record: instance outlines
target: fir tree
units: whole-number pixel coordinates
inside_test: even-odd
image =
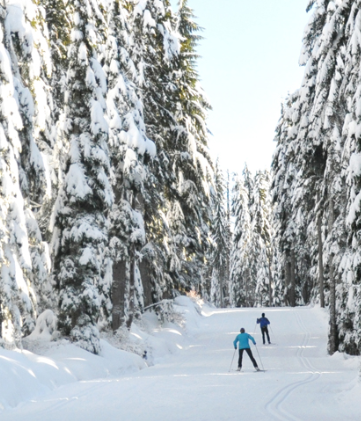
[[[94,30],[97,23],[103,21],[102,15],[96,4],[78,1],[74,5],[72,43],[69,48],[69,66],[66,84],[66,116],[67,126],[65,131],[69,144],[69,154],[65,181],[58,198],[56,223],[58,234],[55,245],[56,258],[55,265],[57,284],[59,291],[59,326],[63,333],[91,352],[98,353],[100,349],[98,330],[96,326],[102,302],[109,293],[107,285],[103,283],[104,267],[104,255],[108,241],[108,223],[106,218],[107,212],[112,203],[112,191],[108,179],[110,163],[107,144],[108,134],[108,125],[104,117],[105,103],[103,97],[107,89],[104,74],[97,58],[98,44],[102,41]]]
[[[129,328],[134,318],[140,316],[146,300],[155,302],[190,287],[204,291],[210,240],[212,165],[207,149],[206,113],[210,107],[199,84],[196,48],[200,30],[186,1],[182,1],[177,16],[172,13],[168,0],[158,0],[95,2],[91,0],[81,0],[71,3],[42,0],[40,3],[8,4],[2,14],[1,27],[4,31],[1,77],[2,93],[0,100],[9,105],[9,113],[1,110],[0,121],[4,133],[1,152],[4,195],[1,200],[2,274],[0,281],[0,300],[6,324],[5,335],[11,341],[31,332],[37,313],[48,308],[58,310],[60,333],[93,352],[100,352],[98,328],[118,327],[123,324]]]
[[[272,305],[274,284],[273,280],[274,272],[273,265],[274,247],[272,209],[270,195],[270,177],[267,171],[263,172],[257,172],[254,179],[246,165],[241,179],[236,178],[233,190],[233,196],[232,213],[235,220],[234,229],[234,238],[232,250],[231,281],[233,298],[232,303],[236,306]]]
[[[228,287],[228,283],[226,265],[229,258],[229,252],[228,229],[227,218],[225,208],[225,189],[223,175],[218,163],[217,161],[214,177],[214,181],[215,191],[213,200],[214,202],[214,213],[212,221],[212,238],[213,242],[212,253],[212,276],[211,299],[214,304],[221,307],[224,307],[224,299]]]
[[[52,290],[49,282],[50,260],[48,245],[43,240],[39,225],[43,209],[51,198],[51,188],[49,158],[51,154],[49,130],[52,121],[48,121],[50,96],[48,84],[52,65],[47,41],[47,31],[44,18],[44,10],[39,6],[32,3],[26,6],[9,4],[1,19],[1,25],[6,30],[2,34],[3,51],[2,56],[2,80],[4,84],[4,100],[9,111],[3,113],[3,133],[10,143],[4,149],[6,155],[4,169],[5,173],[11,169],[11,176],[3,187],[9,194],[4,209],[9,242],[3,272],[3,279],[11,290],[3,289],[5,295],[2,300],[5,317],[9,331],[8,338],[11,342],[15,335],[18,346],[21,335],[20,327],[24,335],[31,332],[39,305],[40,311],[52,304]],[[11,213],[14,223],[8,218]],[[14,247],[16,237],[18,246]],[[16,251],[19,246],[21,254]],[[19,299],[18,293],[24,297]],[[16,200],[9,207],[16,196]]]
[[[180,201],[185,216],[184,223],[187,238],[185,246],[186,255],[184,256],[182,274],[187,285],[202,283],[202,275],[204,271],[205,257],[208,251],[210,215],[209,211],[210,197],[210,182],[213,171],[211,167],[211,160],[207,152],[208,132],[206,121],[207,113],[210,107],[200,86],[198,74],[196,70],[198,56],[196,50],[198,42],[201,38],[199,34],[200,28],[194,20],[193,12],[188,5],[188,1],[184,0],[180,2],[178,14],[178,22],[177,27],[181,41],[180,46],[180,52],[175,58],[175,70],[173,78],[176,89],[175,101],[177,110],[176,115],[177,125],[173,130],[174,141],[178,151],[174,156],[175,168],[175,173],[182,174],[184,185],[188,184],[191,188],[184,189]]]
[[[151,176],[146,162],[155,157],[155,144],[146,137],[143,116],[143,105],[137,94],[135,85],[128,78],[137,76],[134,72],[135,66],[131,59],[126,53],[126,40],[129,35],[129,29],[127,23],[130,17],[123,3],[114,3],[110,16],[110,32],[107,45],[107,70],[109,89],[107,97],[108,113],[110,124],[110,144],[115,200],[110,217],[111,223],[111,256],[116,266],[113,276],[113,330],[124,324],[130,329],[138,305],[141,311],[144,306],[142,290],[138,295],[138,299],[136,303],[136,285],[142,285],[141,280],[136,283],[136,276],[140,275],[138,270],[140,251],[146,240],[144,226],[144,203],[149,200],[144,181]],[[121,292],[124,287],[124,297]]]
[[[154,291],[161,290],[172,294],[173,288],[182,288],[201,284],[204,267],[204,260],[208,245],[208,234],[209,212],[207,205],[209,201],[209,178],[211,174],[210,161],[205,151],[207,142],[205,123],[205,102],[197,84],[194,59],[195,37],[192,32],[198,28],[189,21],[191,15],[185,3],[181,5],[178,26],[167,2],[149,1],[138,4],[134,10],[134,47],[130,53],[139,72],[138,84],[141,88],[147,134],[157,145],[158,155],[152,164],[153,190],[163,193],[154,202],[162,203],[163,210],[146,207],[146,227],[153,252],[150,262]],[[177,34],[177,27],[183,33]],[[178,42],[181,34],[183,42]]]
[[[306,29],[301,63],[306,65],[304,79],[300,91],[294,94],[284,109],[277,136],[278,148],[274,162],[275,177],[274,186],[276,205],[277,233],[280,255],[286,256],[284,244],[287,239],[287,226],[294,225],[291,248],[299,275],[296,286],[306,303],[311,299],[320,301],[321,306],[330,306],[329,352],[333,353],[337,348],[352,353],[359,353],[359,321],[357,315],[358,289],[358,245],[357,235],[359,228],[357,224],[358,194],[358,137],[359,109],[357,102],[360,81],[357,69],[360,61],[359,25],[360,12],[358,3],[346,0],[341,2],[323,1],[310,1],[309,10],[313,6],[311,19]],[[292,184],[284,182],[293,173]]]
[[[233,188],[232,195],[232,214],[235,220],[231,256],[231,289],[232,297],[231,302],[233,306],[238,307],[246,305],[247,286],[249,282],[251,259],[252,257],[249,252],[252,228],[251,227],[251,219],[249,211],[249,197],[242,178],[236,177]]]
[[[273,261],[273,237],[274,237],[272,216],[272,209],[270,197],[270,174],[266,171],[256,173],[255,180],[254,204],[252,211],[254,220],[253,229],[253,236],[255,237],[258,250],[259,259],[257,262],[257,281],[256,292],[257,298],[263,306],[268,305],[272,305],[273,299],[273,271],[272,267]]]
[[[1,336],[8,342],[21,346],[22,329],[26,333],[32,329],[36,312],[36,298],[32,292],[29,277],[32,268],[25,214],[26,207],[20,187],[20,173],[21,164],[20,160],[21,144],[19,133],[23,126],[22,120],[16,100],[15,82],[12,74],[10,57],[4,46],[3,39],[3,28],[5,11],[1,8],[0,49],[1,70],[0,74],[1,94],[0,100],[2,104],[0,118],[0,164],[1,184],[0,207],[1,216],[0,221],[0,255],[1,267],[0,290],[2,321],[3,330]]]
[[[360,300],[360,266],[359,241],[360,223],[359,219],[360,189],[360,135],[359,131],[360,115],[359,101],[361,90],[359,73],[355,71],[361,60],[360,27],[361,11],[359,3],[348,2],[343,6],[346,25],[347,46],[343,58],[346,65],[342,68],[341,77],[342,82],[338,100],[339,106],[345,106],[347,112],[345,116],[342,129],[335,132],[333,138],[337,141],[329,146],[330,151],[330,166],[332,170],[328,172],[328,176],[332,201],[329,207],[331,214],[329,218],[330,225],[330,244],[328,249],[330,258],[330,266],[340,261],[339,270],[331,270],[331,274],[337,277],[336,283],[340,283],[337,271],[341,274],[342,284],[338,286],[337,297],[337,305],[332,304],[329,351],[335,351],[338,344],[340,350],[353,354],[359,355],[361,351],[360,322],[359,304]],[[339,169],[344,171],[334,171],[340,176],[333,174],[333,170],[337,170],[338,164],[337,154],[341,146],[342,151]],[[345,216],[344,209],[345,193],[342,188],[346,183],[348,203]],[[346,246],[345,254],[340,256],[339,250],[344,248],[342,241],[346,239]],[[342,228],[338,216],[340,211],[341,218],[345,218],[346,226]],[[335,288],[333,279],[332,290]]]

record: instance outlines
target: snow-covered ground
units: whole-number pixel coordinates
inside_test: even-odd
[[[151,316],[147,316],[143,331],[137,328],[134,335],[149,347],[150,360],[155,364],[147,368],[140,357],[114,348],[103,341],[103,357],[93,356],[72,345],[60,344],[45,351],[45,355],[38,356],[29,352],[0,351],[0,400],[4,409],[0,411],[0,421],[17,421],[23,419],[30,421],[112,421],[116,420],[143,421],[225,421],[254,420],[355,421],[361,419],[361,384],[359,378],[360,358],[347,356],[337,353],[331,357],[326,353],[327,312],[318,308],[280,308],[264,309],[272,325],[271,338],[273,345],[263,345],[258,328],[254,335],[258,346],[253,351],[255,358],[268,371],[256,373],[245,354],[242,373],[236,372],[236,356],[233,362],[233,370],[228,372],[234,351],[232,342],[242,326],[250,333],[254,332],[256,318],[260,317],[261,309],[236,309],[218,310],[203,306],[203,316],[199,316],[190,299],[182,297],[178,300],[178,309],[182,309],[187,319],[185,330],[171,324],[159,330]]]

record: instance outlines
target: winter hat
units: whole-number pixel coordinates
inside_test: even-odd
[[[262,317],[265,317],[265,313],[262,313]]]
[[[245,333],[245,329],[243,328],[241,328],[240,331],[241,333]]]

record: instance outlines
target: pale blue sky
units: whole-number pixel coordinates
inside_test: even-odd
[[[252,171],[269,167],[275,147],[274,134],[280,114],[280,105],[287,93],[299,88],[302,80],[303,68],[298,67],[298,61],[304,28],[309,18],[305,10],[309,0],[189,0],[189,4],[194,10],[198,24],[204,28],[204,39],[199,46],[198,53],[202,56],[199,60],[199,72],[202,84],[211,102],[213,109],[209,116],[208,125],[214,136],[210,140],[211,153],[215,157],[219,156],[222,166],[236,172],[241,172],[246,161]],[[177,0],[171,0],[172,4],[177,4]]]

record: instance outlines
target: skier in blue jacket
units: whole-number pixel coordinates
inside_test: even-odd
[[[270,340],[270,338],[268,330],[268,326],[270,323],[270,321],[265,317],[265,313],[262,313],[262,317],[258,319],[257,320],[257,324],[260,324],[260,326],[262,334],[263,344],[265,344],[265,334],[267,335],[267,339],[269,344],[271,343]]]
[[[253,356],[252,352],[250,348],[249,341],[250,340],[252,341],[255,346],[257,344],[256,343],[253,337],[247,333],[246,333],[244,328],[241,328],[240,331],[241,333],[235,338],[234,343],[234,348],[237,349],[237,343],[239,343],[239,352],[238,369],[236,370],[240,371],[242,367],[242,364],[243,352],[246,351],[252,362],[256,371],[261,371],[258,367],[257,363]]]

